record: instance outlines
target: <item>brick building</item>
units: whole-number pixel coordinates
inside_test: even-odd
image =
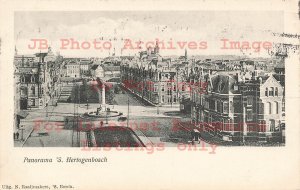
[[[159,49],[156,43],[156,47],[154,49],[148,48],[148,50],[140,53],[140,57],[133,59],[130,61],[126,61],[121,64],[121,79],[123,86],[139,96],[143,99],[153,104],[158,105],[169,105],[178,104],[181,97],[185,94],[189,94],[189,86],[185,83],[186,79],[185,78],[188,71],[188,63],[184,63],[176,64],[171,62],[171,59],[163,59],[159,54]]]
[[[199,72],[194,76],[191,88],[192,94],[191,98],[192,104],[191,109],[191,118],[193,123],[202,127],[203,130],[207,130],[217,135],[230,137],[233,140],[240,140],[244,139],[251,140],[265,140],[267,137],[280,130],[280,125],[282,122],[282,109],[284,97],[284,87],[271,75],[255,76],[254,72],[248,77],[250,73],[242,73],[238,71],[236,75],[230,74],[214,74]],[[196,84],[202,84],[203,82],[207,83],[207,88],[203,90],[203,86]]]

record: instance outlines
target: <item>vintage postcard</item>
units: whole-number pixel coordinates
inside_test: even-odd
[[[300,189],[299,120],[299,81],[300,77],[299,56],[300,34],[299,27],[300,9],[298,1],[256,1],[252,2],[223,0],[209,2],[185,1],[16,1],[0,1],[1,117],[0,189],[146,189]]]

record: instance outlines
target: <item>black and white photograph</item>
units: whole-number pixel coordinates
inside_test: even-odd
[[[124,190],[155,189],[159,190],[192,189],[228,189],[299,190],[300,101],[299,26],[300,4],[295,0],[271,0],[249,1],[221,0],[204,1],[190,0],[85,0],[55,0],[51,1],[35,0],[0,0],[0,156],[0,190],[74,190],[91,189]]]
[[[230,146],[285,146],[285,59],[288,55],[289,47],[280,42],[283,24],[283,14],[278,11],[269,12],[255,11],[189,11],[148,11],[144,12],[132,11],[115,12],[104,11],[100,12],[15,12],[15,47],[14,64],[15,110],[14,145],[25,147],[126,147],[157,146],[174,147],[194,145],[201,147]]]

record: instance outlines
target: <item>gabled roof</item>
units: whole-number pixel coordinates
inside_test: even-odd
[[[268,83],[268,81],[273,79],[278,85],[282,86],[280,82],[281,81],[279,81],[272,75],[268,76],[264,76],[266,77],[263,79],[263,84],[262,87],[267,81]]]
[[[91,70],[96,70],[97,69],[99,65],[92,65]]]

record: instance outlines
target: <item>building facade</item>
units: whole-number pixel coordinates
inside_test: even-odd
[[[17,66],[14,74],[18,77],[19,81],[18,88],[20,89],[16,93],[20,93],[20,109],[24,109],[41,108],[45,107],[46,103],[50,98],[48,93],[50,88],[49,76],[47,72],[46,73],[47,68],[47,64],[44,62],[34,62],[33,59],[25,59],[25,58],[21,60],[21,64]]]
[[[121,65],[121,77],[122,85],[127,89],[133,93],[136,94],[144,100],[152,104],[157,105],[179,105],[180,99],[185,95],[190,93],[189,89],[189,85],[187,84],[185,79],[188,68],[187,63],[183,63],[177,64],[171,62],[171,59],[163,59],[159,54],[159,49],[157,44],[154,50],[148,49],[147,51],[141,52],[139,58],[135,58],[130,61],[123,62]]]
[[[75,61],[71,61],[67,63],[66,64],[66,76],[69,77],[75,78],[79,78],[81,77],[80,66],[79,62]]]
[[[280,125],[282,122],[282,108],[284,97],[284,87],[271,75],[255,76],[253,72],[251,77],[246,73],[239,72],[235,75],[221,74],[200,73],[192,78],[193,80],[191,89],[192,93],[191,99],[192,103],[191,109],[191,116],[192,122],[200,127],[204,130],[225,138],[229,137],[233,140],[241,141],[239,140],[265,140],[274,133],[280,130]],[[202,80],[207,84],[207,88],[203,89]]]

